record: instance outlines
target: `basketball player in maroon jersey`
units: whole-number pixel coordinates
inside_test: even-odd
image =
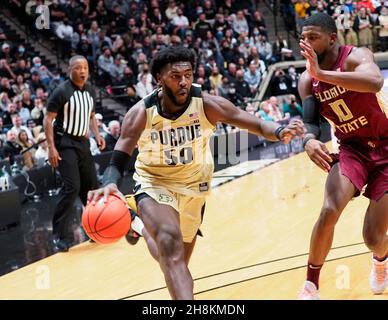
[[[324,202],[318,219],[312,232],[308,264],[307,278],[299,294],[299,299],[319,299],[319,277],[320,271],[332,245],[335,225],[345,207],[352,198],[359,195],[364,186],[367,185],[364,195],[371,200],[366,211],[363,229],[363,235],[366,246],[373,252],[373,265],[370,277],[370,285],[374,294],[382,294],[388,283],[388,126],[388,101],[381,92],[384,80],[370,50],[366,48],[357,48],[350,46],[340,46],[337,41],[337,33],[335,21],[328,14],[320,13],[313,15],[306,20],[303,27],[300,41],[301,53],[306,59],[306,70],[301,76],[298,90],[303,101],[304,119],[308,132],[304,139],[304,147],[311,160],[319,167],[328,173],[325,189]],[[340,150],[338,155],[331,154],[322,142],[318,141],[319,133],[319,118],[322,114],[334,126],[336,135],[340,143]]]

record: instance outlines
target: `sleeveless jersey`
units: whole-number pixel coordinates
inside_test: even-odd
[[[138,154],[135,166],[134,180],[140,184],[144,183],[149,184],[163,186],[174,192],[195,197],[205,195],[210,191],[210,186],[214,168],[213,157],[208,143],[216,127],[209,122],[204,111],[201,87],[193,83],[191,90],[191,100],[185,111],[175,120],[168,119],[162,116],[158,95],[161,89],[155,90],[143,99],[145,105],[147,117],[146,127],[142,133],[138,142]]]
[[[380,144],[383,140],[388,141],[388,98],[387,94],[381,91],[377,94],[373,93],[359,92],[348,90],[339,86],[312,79],[312,92],[315,98],[319,102],[320,108],[320,112],[331,124],[334,128],[336,137],[340,140],[340,143],[349,143],[364,146],[368,146],[373,148]],[[353,48],[352,46],[341,46],[338,57],[331,70],[344,71],[344,63]]]

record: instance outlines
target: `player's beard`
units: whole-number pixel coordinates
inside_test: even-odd
[[[173,92],[166,84],[164,88],[167,95],[174,104],[178,107],[183,107],[187,105],[187,103],[190,99],[190,90],[187,96],[187,99],[182,103],[178,102]]]

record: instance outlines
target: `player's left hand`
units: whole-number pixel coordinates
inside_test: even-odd
[[[306,62],[306,69],[310,76],[318,80],[319,80],[319,75],[321,71],[321,70],[318,63],[318,59],[317,55],[309,43],[303,40],[300,40],[299,44],[301,48],[302,49],[301,54],[307,61]]]
[[[100,136],[96,138],[96,142],[100,150],[104,150],[105,148],[105,141],[103,137]]]
[[[295,136],[302,136],[306,133],[306,129],[302,120],[294,119],[290,121],[290,122],[280,133],[279,135],[281,140],[286,144],[290,142]]]

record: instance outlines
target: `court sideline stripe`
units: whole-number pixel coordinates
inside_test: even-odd
[[[227,270],[221,272],[208,275],[193,279],[193,282],[215,276],[224,274],[249,268],[267,264],[284,260],[286,260],[303,256],[310,254],[308,253],[302,253],[304,254],[299,254],[287,257],[271,260],[266,261],[255,264]],[[119,300],[123,300],[141,295],[149,293],[154,292],[167,288],[166,286],[162,287],[161,287],[153,289],[131,295],[121,298],[117,299]],[[353,246],[364,244],[364,242],[358,242],[360,243],[349,244],[336,247],[334,247],[330,250],[334,250]],[[300,268],[302,267],[295,267],[297,268],[288,269],[291,270]],[[327,260],[327,262],[331,261],[333,260]],[[305,268],[306,265],[301,266]],[[262,277],[267,275],[263,275],[259,277]],[[343,257],[343,258],[347,258],[347,256]],[[289,271],[287,270],[283,270],[285,271]],[[278,272],[284,272],[280,271]],[[272,274],[267,274],[270,275]],[[256,278],[251,278],[254,279]],[[199,293],[194,293],[197,294]]]
[[[275,272],[254,277],[234,282],[219,286],[215,287],[205,290],[194,293],[194,295],[202,294],[203,293],[208,292],[226,287],[245,282],[274,275],[303,268],[307,267],[304,265],[302,266],[286,269]],[[350,255],[331,259],[327,260],[326,263],[334,261],[353,257],[370,253],[370,251],[366,251],[364,252]]]

